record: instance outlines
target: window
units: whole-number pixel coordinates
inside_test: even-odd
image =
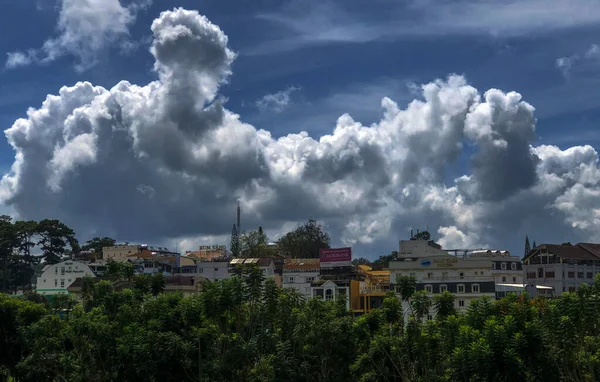
[[[548,271],[550,272],[546,272],[546,278],[554,278],[555,276],[555,272],[553,271]]]
[[[517,263],[513,262],[512,264],[511,262],[511,270],[517,270]]]
[[[573,278],[575,277],[574,272],[570,271],[569,273],[568,271],[568,276],[569,278]]]
[[[440,292],[441,293],[446,292],[447,290],[447,285],[443,284],[439,286]]]
[[[425,291],[428,293],[432,293],[433,291],[432,285],[426,285],[425,287]]]
[[[472,293],[478,293],[480,292],[480,288],[479,284],[473,284],[472,283],[471,288]]]
[[[576,290],[576,288],[574,287],[569,287],[569,292],[575,292]]]
[[[502,282],[506,282],[506,276],[503,276],[502,278]]]
[[[289,278],[289,283],[294,283],[294,278],[295,277],[291,276]]]
[[[219,269],[220,268],[214,268],[214,270],[216,273]]]
[[[527,274],[527,278],[530,279],[535,279],[536,277],[536,273],[534,272],[528,272]]]
[[[203,268],[198,268],[198,273],[203,273]]]
[[[332,301],[333,299],[333,290],[331,289],[327,289],[325,292],[325,300],[328,301]]]
[[[64,275],[65,273],[65,268],[63,267],[61,267],[61,275]]]
[[[496,265],[493,261],[492,266],[492,270],[495,270],[496,269]]]
[[[593,273],[591,272],[587,272],[587,278],[589,279],[593,278]]]
[[[71,281],[71,279],[68,279],[69,284]]]
[[[465,293],[465,285],[463,284],[458,284],[457,287],[457,293]]]
[[[514,283],[518,282],[517,281],[517,278],[516,277],[512,277],[513,284]]]
[[[459,300],[458,302],[458,306],[460,307],[464,307],[465,305],[465,301],[463,300]]]
[[[61,279],[60,282],[60,287],[63,288],[64,288],[65,284],[65,280],[63,279]]]
[[[538,278],[543,278],[544,276],[544,268],[538,268],[538,273],[537,271],[538,275],[537,274]]]
[[[427,273],[427,278],[431,279],[432,277],[433,279],[433,274],[434,273],[431,272]]]
[[[584,276],[584,272],[578,272],[577,275],[578,278],[583,278]]]
[[[43,282],[46,283],[46,279],[43,279]]]
[[[459,278],[462,279],[464,279],[464,273],[462,272],[459,273]]]
[[[504,261],[502,264],[501,262],[501,268],[502,270],[506,270],[507,269],[507,265]]]
[[[57,287],[58,285],[58,281],[56,278],[54,281],[54,286]]]
[[[306,277],[306,282],[313,282],[315,278],[316,277]]]
[[[427,315],[427,320],[431,321],[432,319],[433,321],[433,316],[430,314]]]
[[[56,276],[58,273],[58,269],[59,268],[55,267],[55,272]]]

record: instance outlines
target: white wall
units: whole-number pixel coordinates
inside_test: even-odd
[[[67,289],[76,279],[86,276],[96,277],[92,271],[86,264],[76,261],[68,260],[52,265],[46,266],[41,276],[37,278],[37,283],[36,288],[38,293],[45,295],[50,295],[62,293],[67,293]]]
[[[197,262],[198,275],[202,276],[211,281],[223,280],[228,278],[232,275],[229,271],[229,262],[215,262],[210,261],[206,262]]]
[[[312,296],[311,286],[311,282],[315,280],[319,276],[319,272],[286,272],[285,269],[283,273],[282,288],[291,288],[295,289],[305,297],[305,298],[310,299]]]

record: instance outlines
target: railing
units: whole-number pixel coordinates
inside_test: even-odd
[[[423,280],[432,281],[456,281],[473,280],[477,281],[486,280],[493,280],[493,276],[491,275],[487,276],[484,275],[480,276],[464,276],[462,277],[458,276],[428,277],[424,277]]]
[[[389,288],[385,289],[381,287],[362,287],[360,288],[360,292],[361,294],[380,293],[387,293],[389,290]]]

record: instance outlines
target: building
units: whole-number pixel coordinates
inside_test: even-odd
[[[205,278],[210,281],[217,281],[225,279],[231,277],[230,266],[230,262],[231,260],[227,257],[222,257],[220,258],[214,258],[211,260],[203,261],[199,261],[196,263],[197,269],[197,274]]]
[[[282,281],[282,288],[294,288],[307,299],[312,298],[311,283],[319,277],[320,271],[320,263],[319,259],[313,258],[307,258],[305,259],[285,259],[283,264]]]
[[[230,268],[230,273],[232,273],[234,267],[238,266],[247,265],[256,265],[262,271],[265,278],[269,278],[274,277],[278,285],[281,286],[281,282],[280,278],[276,277],[275,270],[275,266],[273,258],[267,257],[263,257],[259,258],[236,258],[231,260],[229,264]]]
[[[350,293],[351,281],[360,278],[355,268],[351,263],[352,259],[352,255],[351,248],[338,248],[336,249],[320,249],[319,258],[319,263],[320,267],[319,276],[315,281],[311,282],[311,298],[321,299],[326,301],[345,299],[347,308],[350,309],[350,304],[351,298]]]
[[[347,309],[350,309],[350,284],[351,280],[333,280],[319,279],[321,280],[316,280],[311,283],[311,294],[312,298],[316,298],[325,301],[336,301],[340,299],[346,300]]]
[[[584,243],[573,245],[542,244],[533,249],[523,260],[526,280],[528,286],[535,286],[540,294],[551,294],[560,295],[564,292],[574,292],[583,283],[592,284],[596,274],[600,273],[600,244]],[[548,286],[553,289],[543,289],[539,286]]]
[[[102,252],[104,260],[122,261],[126,261],[132,257],[141,254],[151,254],[157,256],[172,256],[179,255],[178,253],[169,251],[166,247],[162,247],[148,246],[147,244],[135,245],[123,244],[125,245],[118,245],[107,247],[103,247]]]
[[[176,275],[174,276],[165,276],[165,285],[163,293],[181,293],[185,296],[190,296],[195,295],[201,292],[203,285],[207,280],[200,276],[195,275],[189,276]],[[68,287],[68,292],[74,295],[76,299],[80,299],[83,285],[83,279],[79,278]],[[126,289],[134,289],[134,282],[127,280],[120,280],[113,283],[113,287],[116,292],[120,292]]]
[[[210,281],[217,281],[229,278],[233,275],[233,270],[235,266],[242,265],[256,265],[261,269],[265,278],[274,277],[277,285],[281,285],[281,279],[275,273],[275,266],[272,258],[237,258],[231,259],[228,257],[223,257],[219,258],[215,258],[210,261],[200,261],[196,263],[197,270],[197,274],[200,275]]]
[[[209,246],[200,246],[197,251],[186,251],[185,257],[198,261],[208,261],[212,260],[216,258],[227,257],[226,245],[211,245]]]
[[[468,253],[466,259],[478,259],[485,258],[491,260],[492,274],[495,283],[496,299],[504,298],[508,293],[512,293],[519,295],[526,291],[526,284],[524,284],[523,267],[521,260],[518,256],[512,256],[509,251],[491,250],[475,250]]]
[[[385,296],[390,290],[390,270],[373,270],[370,266],[362,265],[358,265],[358,272],[364,280],[357,279],[350,282],[350,303],[352,312],[357,315],[364,314],[381,307]]]
[[[434,242],[423,240],[400,241],[400,250],[397,259],[389,262],[390,279],[393,284],[399,276],[411,276],[415,278],[417,291],[423,290],[430,296],[448,291],[455,294],[455,302],[457,310],[465,310],[471,301],[486,296],[491,299],[495,299],[495,277],[492,273],[492,262],[491,257],[460,257],[451,255]],[[429,318],[433,317],[432,313]]]
[[[37,279],[36,291],[40,294],[45,295],[51,295],[63,293],[68,293],[67,288],[77,279],[86,276],[95,277],[94,273],[86,264],[76,261],[68,260],[59,263],[45,266],[42,273]]]

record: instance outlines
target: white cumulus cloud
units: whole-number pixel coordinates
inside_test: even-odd
[[[227,34],[200,13],[179,8],[162,13],[152,24],[155,81],[141,86],[122,81],[109,89],[84,82],[62,88],[4,131],[16,154],[11,170],[0,181],[0,201],[26,219],[53,217],[63,220],[83,235],[97,233],[124,239],[150,241],[171,240],[189,248],[189,238],[227,238],[231,230],[237,200],[241,201],[245,230],[260,227],[276,235],[295,222],[313,218],[325,223],[335,240],[343,244],[373,246],[384,241],[392,251],[411,226],[430,226],[444,245],[507,247],[507,239],[527,232],[539,242],[554,240],[560,232],[572,235],[571,240],[597,237],[600,176],[597,151],[587,145],[563,150],[553,146],[534,146],[536,125],[535,109],[517,93],[491,89],[481,93],[462,76],[452,75],[417,87],[419,97],[404,106],[385,96],[381,101],[382,115],[376,123],[366,126],[343,113],[329,133],[317,139],[301,131],[275,139],[270,132],[243,122],[242,117],[226,108],[218,89],[229,80],[236,54],[228,48]],[[468,144],[474,148],[470,163],[471,172],[448,182],[448,173]]]
[[[115,43],[121,42],[128,46],[129,27],[135,20],[137,12],[149,6],[151,0],[142,0],[136,1],[127,6],[123,6],[120,0],[61,0],[58,20],[57,24],[58,36],[46,40],[42,47],[37,49],[30,49],[25,52],[9,52],[5,66],[10,69],[37,63],[48,63],[67,55],[73,55],[77,60],[75,68],[79,71],[83,71],[95,65],[101,52]]]

